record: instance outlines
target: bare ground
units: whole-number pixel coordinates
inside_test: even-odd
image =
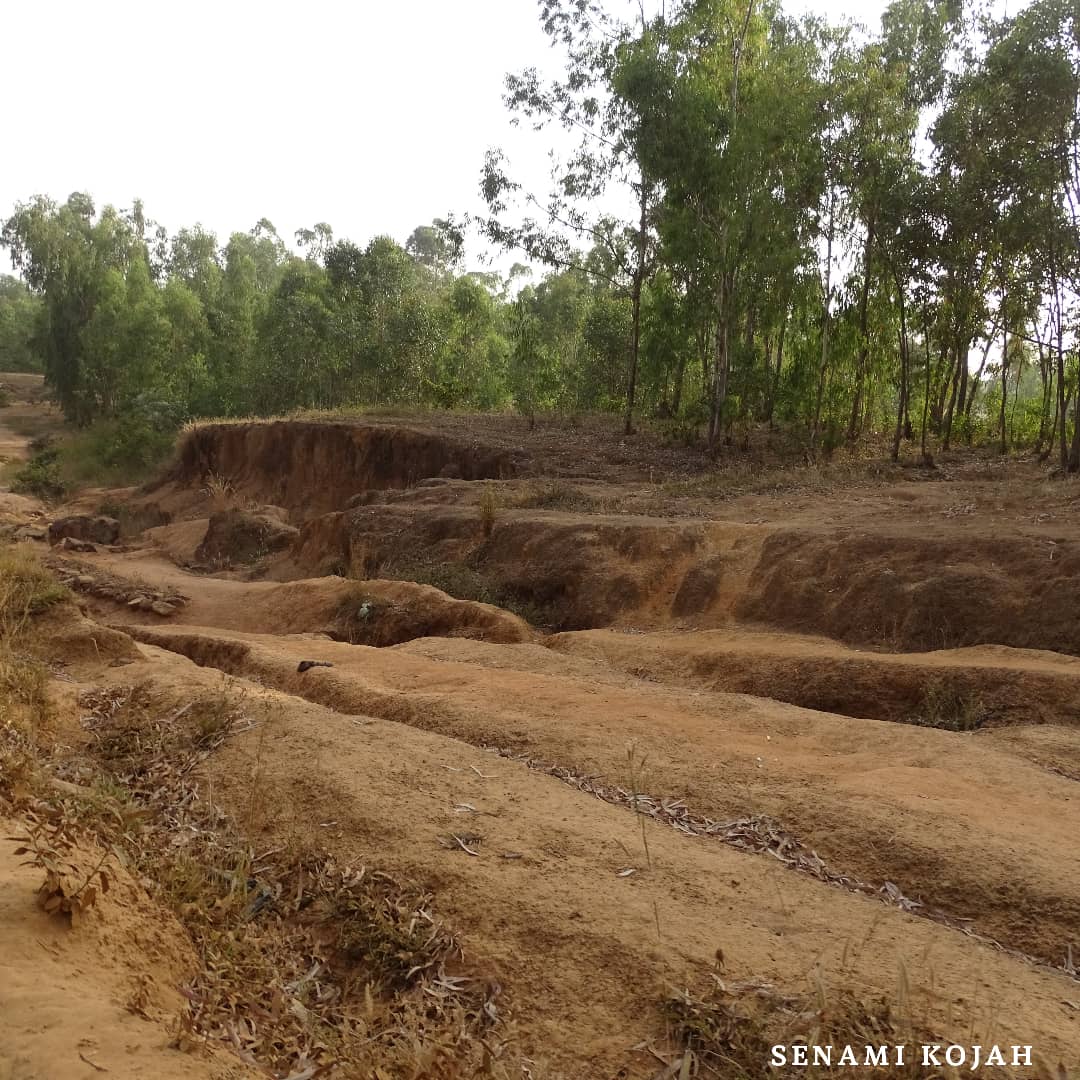
[[[1075,837],[1080,834],[1080,671],[1070,590],[1078,587],[1073,546],[1080,491],[1030,463],[959,457],[930,476],[863,463],[772,471],[767,462],[713,473],[695,451],[662,448],[651,435],[614,443],[591,424],[523,432],[514,421],[439,416],[403,425],[389,417],[363,419],[393,437],[335,434],[335,495],[305,498],[309,462],[274,488],[290,430],[231,432],[216,462],[229,461],[233,503],[283,506],[302,533],[292,551],[209,574],[190,569],[213,504],[203,489],[219,443],[204,441],[200,463],[129,499],[133,514],[153,506],[173,519],[108,550],[53,559],[74,584],[89,621],[67,639],[99,633],[102,645],[54,655],[61,715],[81,691],[152,685],[166,709],[220,686],[223,672],[257,718],[201,761],[196,780],[265,850],[326,848],[337,858],[422,883],[464,946],[464,972],[500,986],[500,1063],[534,1077],[674,1077],[688,1054],[662,1005],[674,989],[759,980],[786,992],[887,1001],[945,1039],[1031,1043],[1048,1066],[1080,1067],[1080,876]],[[120,984],[145,961],[139,949],[81,957],[102,1009],[119,1024]],[[74,1032],[100,1023],[88,1013],[47,1036],[5,1005],[2,1015],[21,1051],[67,1061]],[[0,862],[0,937],[27,933],[34,873]],[[514,476],[410,477],[408,456],[371,446],[423,446],[430,469],[449,458],[514,463]],[[123,1075],[172,1075],[168,1045],[142,1037],[156,1064],[98,1062]],[[185,598],[167,615],[148,614],[126,599],[142,589]],[[27,948],[12,951],[10,982],[30,1001]],[[434,566],[458,596],[390,577],[429,579]],[[547,635],[549,625],[592,617],[581,629]],[[337,559],[352,578],[310,575]],[[78,744],[77,710],[69,715],[62,742]],[[88,917],[97,934],[115,916],[106,908]],[[320,420],[305,420],[303,438],[317,444]]]

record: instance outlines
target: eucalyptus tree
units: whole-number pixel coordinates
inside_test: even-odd
[[[980,135],[994,169],[999,206],[1008,232],[1010,250],[1029,263],[1029,277],[1047,299],[1051,348],[1056,361],[1057,401],[1056,434],[1062,468],[1080,469],[1080,390],[1072,403],[1067,389],[1065,347],[1068,302],[1080,292],[1080,209],[1080,14],[1069,0],[1035,0],[1028,8],[989,27],[990,44],[979,70],[979,86],[988,103]],[[1067,427],[1070,403],[1073,407],[1073,434],[1070,446]]]
[[[821,164],[821,92],[816,77],[817,55],[811,38],[758,0],[699,0],[679,6],[658,36],[645,36],[623,50],[615,86],[636,119],[641,165],[660,195],[659,229],[664,259],[709,300],[696,306],[710,324],[711,356],[708,360],[709,444],[715,450],[729,420],[733,354],[738,354],[740,411],[744,413],[755,382],[754,342],[761,284],[772,277],[775,295],[782,295],[808,247],[807,211],[818,206],[824,182]],[[785,305],[773,301],[773,314]]]
[[[69,421],[85,425],[113,402],[100,399],[100,387],[112,385],[101,366],[109,361],[100,351],[93,357],[85,334],[102,300],[113,298],[123,286],[124,277],[135,258],[145,259],[145,249],[132,218],[107,205],[99,215],[90,196],[74,192],[63,205],[41,196],[17,206],[0,231],[0,244],[8,248],[13,263],[33,291],[44,299],[44,314],[40,339],[46,378]]]
[[[553,166],[551,190],[542,196],[526,191],[508,176],[506,159],[500,151],[488,151],[481,186],[490,213],[481,226],[491,240],[559,270],[582,269],[630,299],[631,314],[625,374],[624,432],[633,432],[641,342],[642,292],[655,267],[652,250],[654,189],[641,165],[643,133],[633,112],[613,87],[626,47],[641,48],[647,41],[654,48],[664,28],[663,12],[650,16],[643,0],[638,0],[635,20],[617,19],[597,0],[540,0],[541,23],[547,36],[563,50],[564,69],[559,77],[545,81],[534,67],[507,77],[505,102],[517,123],[526,118],[537,131],[557,126],[578,136],[577,148]],[[609,213],[594,210],[607,191],[618,185],[630,186],[638,209],[634,221],[618,221]],[[577,246],[607,247],[606,269],[582,259]],[[523,215],[511,202],[525,204]]]

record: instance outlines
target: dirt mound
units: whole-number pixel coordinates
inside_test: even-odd
[[[760,561],[736,610],[740,619],[898,650],[921,651],[990,643],[1080,655],[1080,544],[1064,537],[1037,539],[969,535],[946,540],[932,536],[856,534],[842,536],[784,530],[771,535],[762,548]]]
[[[157,547],[174,563],[179,566],[190,566],[196,562],[195,552],[205,538],[209,524],[209,517],[203,517],[166,524],[147,529],[144,534],[145,538]]]
[[[321,576],[326,574],[347,575],[352,569],[347,516],[339,511],[313,518],[303,523],[297,536],[286,557],[276,561],[268,575],[277,580],[287,580]]]
[[[296,520],[342,508],[357,493],[368,489],[405,488],[424,478],[438,476],[448,470],[467,480],[513,476],[521,470],[526,459],[523,453],[474,444],[407,427],[374,426],[355,422],[276,421],[261,423],[212,424],[195,427],[180,439],[175,465],[146,491],[169,509],[191,502],[210,477],[227,486],[235,496],[286,507]]]
[[[329,576],[283,584],[189,575],[142,553],[135,552],[60,566],[65,581],[94,599],[107,602],[98,607],[102,618],[121,627],[147,621],[146,606],[130,602],[133,597],[147,597],[170,606],[169,617],[177,623],[214,625],[247,632],[290,634],[319,634],[350,643],[387,646],[422,637],[443,636],[501,643],[530,642],[535,636],[528,624],[514,614],[490,605],[453,598],[435,588],[410,582],[385,580],[355,581]],[[180,595],[179,585],[188,591]]]
[[[196,562],[215,568],[255,562],[273,553],[288,548],[298,535],[298,530],[283,521],[274,513],[231,509],[216,512],[211,515],[204,538],[194,552]]]
[[[534,635],[527,623],[511,613],[491,605],[453,598],[433,587],[400,581],[371,580],[350,584],[335,609],[329,628],[330,636],[355,644],[390,646],[419,638],[440,637],[458,637],[503,644],[529,642]]]
[[[44,652],[52,664],[64,667],[113,662],[126,663],[138,658],[138,648],[127,634],[87,618],[73,603],[61,603],[54,606],[38,617],[35,625],[45,643]]]
[[[824,639],[815,640],[789,635],[723,630],[682,633],[621,634],[600,630],[557,635],[545,642],[559,653],[597,660],[635,676],[668,684],[765,697],[827,712],[962,731],[1011,724],[1060,724],[1080,726],[1080,662],[1052,654],[988,647],[915,654],[863,653]]]

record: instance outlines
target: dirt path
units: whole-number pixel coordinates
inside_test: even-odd
[[[56,434],[62,428],[62,417],[56,408],[43,400],[45,390],[42,376],[38,375],[15,373],[0,373],[0,384],[7,388],[11,397],[11,403],[0,410],[0,462],[25,460],[28,456],[28,445],[35,438]]]

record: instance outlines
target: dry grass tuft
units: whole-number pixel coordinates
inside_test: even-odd
[[[935,1035],[926,1022],[912,1015],[911,1003],[903,991],[906,981],[901,971],[901,990],[895,1002],[880,1000],[866,1002],[847,992],[828,993],[819,981],[808,996],[786,995],[764,981],[728,982],[714,973],[712,986],[700,995],[675,990],[663,1004],[671,1050],[660,1058],[669,1062],[670,1077],[718,1077],[746,1080],[804,1077],[872,1077],[902,1080],[954,1080],[976,1074],[966,1067],[923,1067],[920,1046],[949,1042]],[[888,1048],[887,1064],[865,1065],[865,1048]],[[814,1064],[813,1047],[832,1047],[832,1065]],[[981,1064],[977,1075],[998,1078],[1012,1075],[1005,1069]],[[807,1065],[792,1065],[792,1047],[810,1047]],[[844,1047],[851,1046],[858,1059],[857,1066],[838,1061]],[[784,1047],[786,1064],[771,1065],[771,1047]],[[904,1047],[901,1064],[895,1047]]]
[[[70,594],[55,578],[36,555],[24,545],[17,545],[0,551],[0,638],[11,639],[24,632],[31,618],[57,603],[69,598]]]
[[[11,776],[23,776],[29,768],[37,728],[48,721],[51,711],[48,693],[49,672],[35,654],[34,618],[49,608],[69,598],[70,592],[59,584],[34,553],[21,545],[0,550],[0,735],[0,790],[11,787]]]
[[[206,476],[204,485],[200,492],[209,499],[213,510],[221,511],[233,508],[236,503],[236,495],[235,488],[231,480],[211,470]]]
[[[483,535],[489,539],[493,534],[500,506],[500,501],[493,487],[489,484],[485,484],[481,493],[479,501],[479,511]]]

